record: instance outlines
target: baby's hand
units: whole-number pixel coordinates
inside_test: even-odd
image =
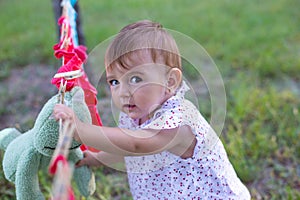
[[[75,115],[73,110],[67,106],[63,104],[56,104],[53,111],[53,115],[56,120],[62,119],[63,121],[68,120],[72,121],[76,120],[74,118]]]
[[[58,120],[62,119],[63,122],[67,121],[67,120],[74,124],[75,126],[74,136],[73,136],[75,140],[81,143],[82,143],[78,134],[77,129],[78,124],[79,120],[77,120],[76,116],[73,110],[67,106],[63,104],[56,104],[53,110],[53,115],[54,119]]]
[[[97,158],[97,154],[99,154],[94,152],[87,150],[83,152],[84,156],[84,158],[83,159],[76,163],[76,167],[80,167],[84,165],[86,165],[90,167],[97,167],[102,165],[102,164]]]

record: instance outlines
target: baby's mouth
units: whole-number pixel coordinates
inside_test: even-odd
[[[136,107],[136,105],[130,104],[126,104],[123,106],[124,110],[128,110],[129,112],[135,109]]]

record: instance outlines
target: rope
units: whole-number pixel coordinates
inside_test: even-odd
[[[90,84],[83,68],[83,64],[87,58],[86,47],[78,45],[76,30],[76,13],[72,5],[70,0],[63,0],[61,4],[63,10],[62,15],[58,21],[58,24],[61,25],[61,32],[59,44],[54,45],[55,57],[62,60],[62,65],[52,79],[51,83],[55,85],[59,89],[58,94],[58,102],[63,104],[65,92],[70,91],[75,86],[81,86],[85,93],[85,100],[88,105],[93,120],[93,124],[102,125],[102,123],[96,107],[97,101],[96,97],[97,93],[96,89]],[[59,123],[59,139],[51,160],[49,166],[49,173],[55,176],[52,185],[52,200],[74,200],[75,198],[71,185],[71,180],[73,172],[73,166],[70,166],[67,160],[69,149],[73,140],[73,135],[75,128],[73,124],[68,121],[63,122],[60,118]],[[82,146],[81,149],[86,149],[89,147]],[[73,0],[73,5],[77,2]]]

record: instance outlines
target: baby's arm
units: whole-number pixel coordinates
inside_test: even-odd
[[[106,152],[118,155],[125,156],[136,156],[152,154],[158,153],[167,150],[173,152],[178,155],[182,155],[190,146],[193,142],[195,138],[191,132],[188,126],[177,127],[179,128],[156,130],[151,129],[143,130],[131,130],[112,127],[101,127],[87,124],[77,121],[77,127],[78,137],[81,142],[95,148],[100,149]]]
[[[140,130],[131,130],[114,127],[101,127],[84,123],[79,120],[71,109],[63,105],[59,104],[55,106],[54,113],[54,117],[57,119],[61,118],[64,120],[73,120],[76,124],[76,131],[74,135],[75,139],[87,145],[104,151],[113,154],[123,156],[137,156],[158,153],[167,150],[181,156],[183,154],[190,149],[192,151],[196,140],[189,126],[183,126],[171,129],[153,130],[154,129]]]

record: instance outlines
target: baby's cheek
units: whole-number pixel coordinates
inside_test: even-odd
[[[113,104],[118,110],[122,110],[123,112],[122,108],[122,105],[120,101],[120,97],[116,96],[112,96],[112,100]]]

